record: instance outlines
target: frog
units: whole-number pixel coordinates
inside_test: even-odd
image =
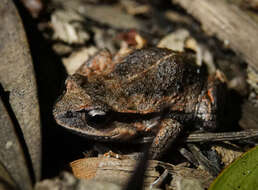
[[[66,80],[64,93],[59,98],[53,108],[53,114],[57,124],[79,135],[95,140],[105,142],[132,142],[140,138],[150,137],[153,138],[150,150],[151,159],[157,159],[161,157],[171,145],[180,135],[185,128],[196,126],[204,130],[215,130],[220,123],[223,111],[223,100],[225,88],[225,84],[218,75],[209,75],[205,67],[196,65],[195,56],[193,53],[185,52],[177,52],[166,48],[148,47],[149,48],[138,49],[124,55],[112,57],[111,53],[105,49],[101,51],[83,64],[74,74],[69,76]]]

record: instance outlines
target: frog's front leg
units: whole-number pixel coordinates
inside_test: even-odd
[[[172,142],[176,139],[181,130],[183,126],[177,121],[173,119],[168,118],[163,120],[162,120],[159,127],[160,128],[156,136],[153,141],[151,148],[150,153],[152,159],[156,159],[160,157],[169,147]]]

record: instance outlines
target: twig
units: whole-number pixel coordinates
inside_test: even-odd
[[[192,144],[188,144],[188,148],[190,149],[193,154],[196,160],[197,159],[199,163],[199,164],[205,168],[206,168],[206,169],[211,175],[216,176],[218,175],[221,169],[220,170],[219,166],[214,163],[204,156],[198,147]]]
[[[226,141],[239,140],[243,140],[258,139],[258,130],[244,130],[246,131],[232,132],[213,133],[193,133],[189,135],[186,139],[186,142],[195,142],[218,141]]]
[[[227,132],[213,133],[209,132],[197,133],[192,133],[190,134],[186,137],[182,139],[182,141],[190,143],[195,142],[205,142],[226,141],[245,140],[249,140],[258,139],[258,130],[252,129],[248,130],[241,131],[235,132]],[[139,139],[134,141],[135,144],[142,143],[148,143],[152,141],[153,139],[153,137],[145,137],[141,139]]]

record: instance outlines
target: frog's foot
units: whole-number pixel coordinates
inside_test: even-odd
[[[111,151],[109,151],[104,154],[103,153],[103,157],[112,158],[120,159],[124,159],[127,158],[123,155],[115,153],[114,152],[110,150]]]
[[[182,128],[182,126],[180,123],[173,119],[164,119],[160,124],[160,129],[153,141],[151,148],[150,153],[152,159],[156,159],[160,157],[168,148],[172,142],[176,139]]]
[[[110,150],[111,151],[109,151],[102,155],[103,157],[110,158],[114,158],[122,160],[125,159],[139,160],[143,158],[143,153],[141,152],[137,152],[126,154],[120,154],[114,153],[114,152]]]

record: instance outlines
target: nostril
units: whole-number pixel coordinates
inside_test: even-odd
[[[74,113],[72,111],[68,111],[65,113],[65,117],[70,118],[74,117]]]

